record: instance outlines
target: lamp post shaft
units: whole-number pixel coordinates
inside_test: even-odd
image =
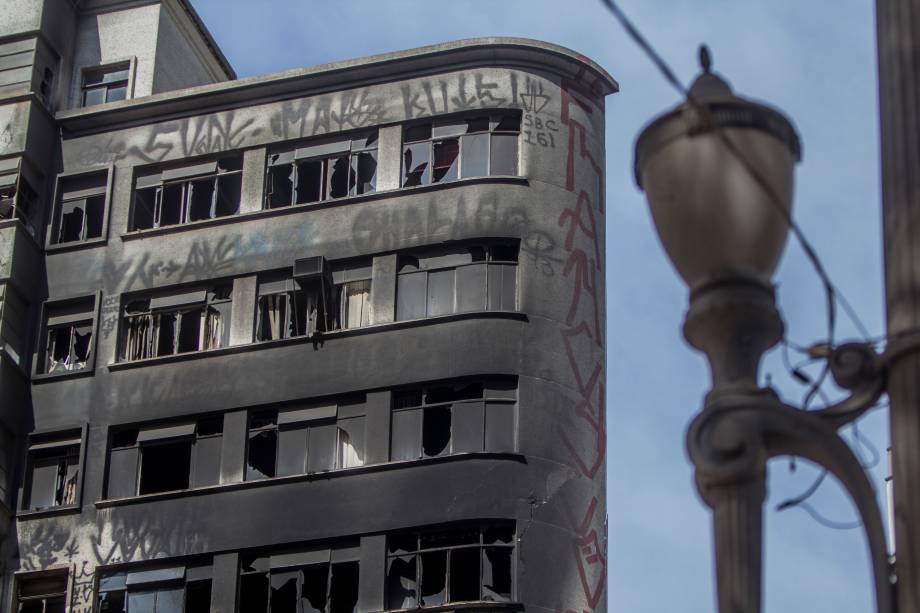
[[[894,336],[920,329],[920,0],[876,0],[880,98],[882,183],[886,293],[888,334]],[[920,354],[913,353],[891,365],[888,381],[890,404],[896,562],[898,578],[898,610],[902,613],[920,613]]]

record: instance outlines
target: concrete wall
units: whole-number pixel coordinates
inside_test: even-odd
[[[53,430],[89,423],[81,508],[58,514],[21,515],[16,524],[19,553],[11,567],[30,570],[68,563],[77,570],[70,611],[92,611],[94,569],[101,564],[136,562],[208,552],[229,556],[244,548],[360,536],[363,551],[392,530],[462,520],[508,519],[517,521],[516,599],[531,611],[604,611],[606,599],[604,370],[606,337],[604,295],[604,102],[579,90],[581,86],[553,73],[496,66],[458,71],[183,118],[65,138],[61,143],[63,173],[113,167],[108,232],[104,242],[45,255],[48,300],[101,294],[95,369],[93,375],[37,380],[30,389],[36,429]],[[225,411],[225,423],[248,407],[351,391],[386,390],[396,386],[485,374],[518,376],[518,453],[496,457],[474,455],[325,477],[253,484],[227,482],[204,491],[119,502],[101,502],[110,426]],[[488,237],[519,239],[518,314],[486,312],[406,323],[385,323],[348,334],[331,334],[318,347],[304,338],[282,343],[244,343],[227,350],[127,366],[116,363],[121,294],[250,275],[291,265],[295,258],[321,254],[330,259],[382,255],[421,246]],[[358,129],[397,125],[411,119],[487,109],[521,110],[520,179],[487,178],[409,189],[394,189],[320,206],[260,211],[262,168],[250,163],[244,177],[245,213],[233,219],[137,234],[127,232],[136,167],[247,150],[247,159],[261,159],[260,150],[275,143]],[[381,139],[379,177],[398,176],[401,151],[397,139]],[[382,572],[382,559],[370,555],[361,572]],[[366,604],[382,597],[383,584],[366,586]],[[235,580],[236,564],[222,564],[224,582]],[[375,275],[393,274],[387,267],[375,267]],[[390,406],[378,407],[385,424]]]
[[[152,93],[177,90],[223,80],[213,73],[203,54],[202,45],[189,30],[192,26],[187,17],[176,12],[169,4],[162,4],[160,11],[154,78]]]

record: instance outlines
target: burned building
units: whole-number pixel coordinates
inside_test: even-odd
[[[227,612],[446,610],[604,611],[606,607],[605,462],[604,99],[617,85],[598,65],[566,48],[530,40],[497,38],[469,40],[239,80],[187,0],[5,0],[0,30],[0,612]]]

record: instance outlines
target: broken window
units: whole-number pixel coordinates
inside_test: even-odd
[[[489,451],[498,452],[513,452],[515,448],[515,415],[517,383],[513,377],[490,377],[486,379],[439,384],[427,387],[399,390],[393,393],[390,460],[394,461],[436,457],[452,453]]]
[[[246,554],[241,556],[240,573],[239,610],[251,613],[353,613],[357,604],[359,572],[359,547],[355,545],[326,549],[280,552],[272,555]]]
[[[35,436],[31,438],[28,453],[27,477],[25,486],[26,494],[22,507],[27,510],[38,510],[56,507],[77,505],[80,483],[80,457],[81,439],[79,430],[62,434]]]
[[[193,422],[138,428],[119,429],[112,433],[107,480],[107,498],[118,498],[214,485],[220,482],[220,459],[222,440],[223,417],[206,417]]]
[[[95,303],[92,297],[69,302],[50,305],[46,308],[43,366],[43,373],[58,373],[79,371],[89,368],[92,351],[93,322]]]
[[[16,577],[16,613],[64,613],[66,609],[68,575],[66,571],[56,571],[49,573],[43,572]]]
[[[19,219],[24,224],[31,235],[36,237],[35,222],[34,218],[38,210],[38,193],[21,174],[16,172],[0,175],[0,219]]]
[[[194,163],[190,165],[141,172],[136,178],[131,230],[140,230],[156,228],[235,215],[239,212],[242,182],[242,154],[223,158],[216,161]]]
[[[59,195],[56,207],[52,233],[52,242],[57,243],[81,242],[102,236],[107,184],[107,173],[103,171],[83,175],[60,178]]]
[[[491,310],[516,310],[518,244],[491,243],[471,246],[447,246],[399,256],[396,320],[415,319],[464,312]]]
[[[126,299],[123,308],[123,334],[122,357],[126,360],[136,360],[182,353],[208,350],[227,346],[229,341],[232,283],[224,283],[205,290],[197,290],[180,293],[158,294],[151,298],[139,297]]]
[[[269,154],[267,171],[265,208],[276,208],[302,204],[308,204],[340,198],[374,192],[376,188],[377,158],[377,131],[343,139],[315,141]]]
[[[299,404],[283,408],[255,411],[250,416],[246,480],[312,473],[361,466],[365,464],[365,430],[364,397],[343,398],[336,402]]]
[[[107,66],[84,70],[81,91],[81,106],[85,107],[127,99],[130,67],[129,63],[124,62]]]
[[[480,527],[475,526],[411,532],[392,535],[387,538],[386,594],[387,610],[433,606],[466,601],[509,602],[513,596],[513,572],[514,526],[510,521]]]
[[[210,609],[212,574],[212,564],[183,565],[168,567],[142,567],[137,569],[105,571],[99,575],[97,612],[103,613],[207,613]]]
[[[520,132],[520,113],[508,114],[482,115],[417,124],[404,127],[403,135],[402,187],[409,187],[456,180],[462,178],[504,175],[518,175],[518,140]]]

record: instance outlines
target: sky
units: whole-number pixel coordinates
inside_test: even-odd
[[[642,195],[631,178],[635,136],[650,119],[680,102],[680,98],[597,0],[569,0],[566,4],[541,0],[339,0],[333,3],[305,0],[191,0],[241,78],[459,39],[486,36],[524,36],[563,45],[594,59],[617,79],[622,89],[607,102],[607,328],[609,576],[609,611],[704,613],[715,609],[710,517],[695,492],[684,448],[684,429],[698,409],[710,380],[704,359],[684,342],[680,333],[687,293],[660,248]],[[884,332],[877,90],[874,5],[870,0],[618,0],[621,6],[686,84],[698,73],[696,47],[705,41],[713,53],[713,66],[741,95],[778,106],[793,120],[802,138],[804,157],[797,170],[794,215],[836,284],[874,337]],[[770,465],[769,493],[765,513],[765,612],[862,613],[874,607],[868,557],[862,531],[828,529],[799,508],[776,511],[777,503],[806,489],[818,472],[811,466],[780,459]],[[790,240],[777,276],[778,300],[790,339],[805,346],[827,335],[823,291],[801,248]],[[885,409],[877,409],[860,421],[860,432],[883,456],[870,471],[884,505],[887,435]],[[835,483],[824,483],[810,502],[827,520],[853,522],[856,513]],[[763,372],[787,402],[799,403],[805,390],[788,375],[778,350],[766,358]],[[854,339],[857,330],[841,313],[837,337]],[[873,454],[858,446],[868,462]]]

